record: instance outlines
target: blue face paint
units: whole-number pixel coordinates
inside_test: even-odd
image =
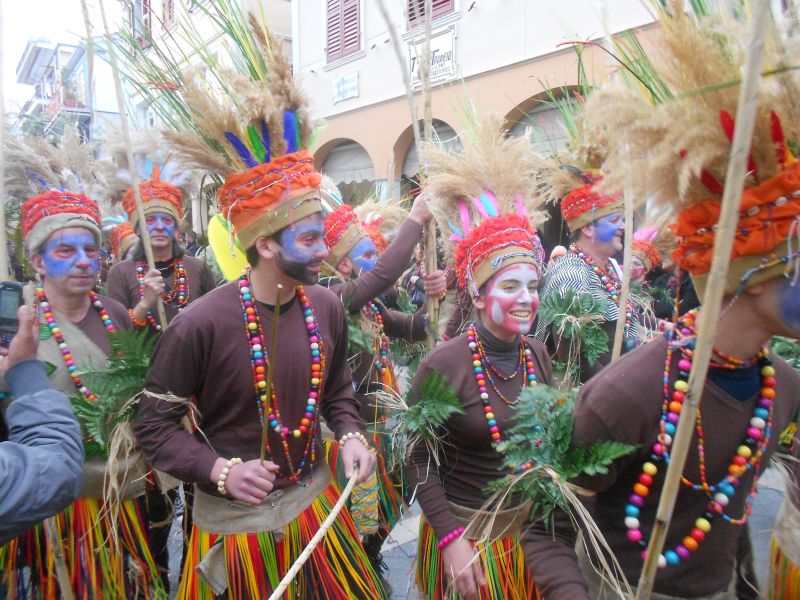
[[[354,266],[363,272],[369,272],[375,265],[378,259],[378,254],[374,242],[368,238],[364,238],[355,245],[348,255]]]
[[[783,279],[780,283],[779,291],[778,291],[781,315],[788,327],[796,332],[800,332],[800,285],[792,286],[788,279]]]
[[[158,234],[173,238],[175,234],[176,228],[175,219],[170,215],[166,213],[157,212],[146,215],[146,224],[148,232],[151,236]]]
[[[95,277],[99,271],[99,250],[95,239],[91,232],[84,229],[79,232],[55,232],[45,245],[42,257],[46,276],[52,278],[61,278],[69,276],[88,276]]]
[[[624,219],[621,213],[614,213],[598,219],[594,222],[595,230],[597,232],[598,240],[604,243],[609,243],[624,225]]]
[[[303,219],[285,228],[280,235],[280,242],[281,250],[277,258],[277,264],[284,274],[302,283],[311,285],[317,282],[322,259],[328,255],[328,250],[324,242],[324,228],[321,214],[317,213]]]

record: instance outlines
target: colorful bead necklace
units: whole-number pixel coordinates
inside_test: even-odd
[[[385,369],[391,368],[389,356],[389,341],[384,332],[384,327],[383,318],[379,308],[374,302],[370,301],[362,308],[362,312],[367,319],[372,320],[378,325],[378,339],[379,337],[378,348],[379,358],[375,365],[376,370],[379,377],[383,375]]]
[[[487,355],[480,350],[480,341],[475,324],[471,323],[468,327],[467,332],[468,343],[472,358],[473,369],[485,416],[493,444],[499,444],[502,440],[502,435],[489,399],[487,382],[504,403],[511,406],[515,405],[518,400],[510,401],[501,394],[492,380],[489,367],[490,363]],[[525,357],[525,365],[527,377],[522,387],[538,385],[538,383],[532,358],[532,352],[521,338],[521,350]]]
[[[696,520],[690,533],[682,539],[681,543],[660,555],[658,562],[660,568],[675,565],[690,558],[704,540],[717,516],[733,525],[743,525],[748,519],[757,490],[764,452],[768,446],[771,436],[775,390],[774,369],[768,356],[768,351],[764,347],[755,360],[760,365],[761,391],[743,441],[727,470],[727,475],[714,485],[709,485],[706,474],[704,437],[701,414],[698,409],[696,424],[700,484],[695,484],[682,476],[682,484],[707,495],[709,499],[706,511]],[[689,375],[692,366],[691,353],[693,349],[691,337],[696,335],[694,324],[696,311],[678,320],[670,338],[663,380],[664,399],[658,439],[653,445],[650,459],[642,465],[642,470],[625,510],[625,522],[628,538],[646,551],[647,544],[640,529],[639,514],[661,464],[669,465],[669,453],[687,391]],[[753,470],[753,480],[742,518],[737,519],[725,514],[725,508],[736,493],[743,476]],[[670,387],[672,356],[677,346],[683,354],[678,363],[678,377]],[[738,361],[745,365],[749,361]]]
[[[570,245],[569,251],[579,257],[597,276],[606,290],[611,301],[619,308],[620,298],[621,283],[613,268],[603,269],[597,265],[593,258],[578,247],[576,243]],[[625,323],[625,334],[627,338],[631,325],[632,314],[634,309],[630,299],[627,304]]]
[[[37,305],[41,307],[44,319],[61,353],[71,380],[79,392],[89,401],[96,401],[97,397],[82,381],[76,373],[77,367],[74,362],[72,353],[65,341],[46,296],[43,288],[39,285],[35,291],[35,300]],[[99,296],[93,291],[89,291],[88,294],[91,304],[98,313],[106,332],[115,333],[115,328],[106,309],[102,305]]]
[[[162,292],[162,298],[165,303],[173,303],[174,306],[181,308],[188,304],[189,300],[188,278],[182,259],[175,258],[172,263],[173,273],[172,284],[170,290]],[[137,280],[140,298],[144,296],[144,276],[147,271],[146,266],[142,261],[136,261],[136,268]],[[149,309],[144,319],[155,329],[160,330],[160,326]]]
[[[251,371],[254,383],[259,419],[262,424],[266,416],[268,426],[280,436],[288,471],[287,477],[300,485],[300,476],[304,468],[315,464],[316,452],[316,442],[319,425],[319,404],[325,367],[324,345],[316,321],[313,309],[301,286],[296,287],[296,296],[301,305],[309,339],[311,359],[310,382],[308,397],[304,415],[300,420],[297,427],[291,429],[282,422],[274,384],[269,399],[266,388],[267,371],[270,367],[269,357],[264,344],[265,338],[256,302],[251,292],[250,273],[249,269],[239,278],[239,294],[251,358]],[[304,451],[301,459],[295,469],[289,446],[289,437],[299,438],[308,433]],[[266,445],[267,454],[271,455],[268,439]]]

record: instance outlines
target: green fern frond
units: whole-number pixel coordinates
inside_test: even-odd
[[[521,478],[518,473],[493,482],[488,488],[490,492],[509,491],[531,501],[533,513],[548,520],[556,508],[568,511],[569,505],[558,484],[546,470],[550,470],[555,473],[560,483],[564,484],[581,475],[596,475],[606,473],[610,464],[615,460],[632,452],[636,447],[612,441],[597,442],[590,447],[572,446],[573,416],[576,395],[574,391],[563,391],[541,384],[523,390],[517,405],[517,421],[509,431],[506,440],[498,446],[503,455],[505,465],[515,469],[520,465],[532,463],[533,467]]]

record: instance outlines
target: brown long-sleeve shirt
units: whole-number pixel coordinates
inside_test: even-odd
[[[412,384],[412,402],[417,401],[423,384],[432,373],[438,372],[458,396],[465,414],[455,414],[449,419],[442,431],[442,442],[439,446],[439,468],[424,443],[416,446],[405,468],[411,492],[415,493],[424,514],[440,539],[461,525],[449,509],[448,501],[469,508],[478,509],[489,498],[485,490],[489,483],[510,473],[510,469],[503,467],[503,456],[494,447],[474,376],[473,361],[466,333],[438,345],[422,360]],[[494,365],[503,360],[503,366],[497,365],[503,373],[510,373],[519,356],[519,342],[505,344],[496,339],[490,340],[483,329],[482,340],[497,350],[486,349]],[[552,383],[552,366],[544,344],[531,338],[525,338],[526,344],[531,348],[538,381],[545,384]],[[508,432],[514,421],[515,408],[504,403],[490,387],[490,402],[501,433]],[[525,375],[520,373],[511,381],[494,380],[498,388],[508,400],[516,400],[521,390],[521,378]]]
[[[625,524],[625,509],[644,462],[650,456],[652,444],[657,439],[662,403],[662,384],[667,348],[666,340],[662,337],[635,350],[587,382],[582,389],[575,411],[573,444],[589,446],[600,440],[614,440],[638,446],[637,452],[613,462],[607,475],[580,478],[575,484],[598,493],[593,499],[595,519],[632,585],[636,584],[643,565],[639,547],[628,540]],[[746,534],[742,529],[717,518],[705,540],[688,561],[658,571],[654,592],[686,598],[708,595],[725,590],[730,583],[739,536]],[[567,518],[559,514],[552,532],[539,524],[526,533],[523,542],[527,563],[546,600],[581,600],[589,597],[575,557],[574,546],[575,534]],[[709,380],[705,386],[701,406],[705,445],[705,460],[709,482],[715,484],[724,476],[749,424],[757,398],[738,401]],[[780,432],[789,424],[800,406],[800,376],[781,359],[774,357],[777,384],[772,436],[764,457],[764,467],[775,450]],[[705,494],[682,485],[664,549],[674,548],[694,528],[694,521],[704,513],[709,500]],[[649,540],[666,468],[661,467],[639,516],[642,531]],[[751,471],[740,480],[739,491],[730,501],[726,513],[741,518],[753,478]],[[683,474],[693,481],[699,481],[697,441],[695,434]],[[673,360],[671,381],[675,381],[677,360]]]
[[[141,300],[136,270],[136,260],[125,260],[114,265],[108,275],[106,286],[106,291],[109,296],[122,304],[128,309],[134,308]],[[188,283],[189,295],[189,302],[194,301],[212,290],[216,287],[213,275],[207,264],[202,260],[189,256],[182,257]],[[167,323],[171,321],[179,312],[179,308],[172,302],[164,302]],[[165,291],[170,291],[172,284],[172,269],[164,272]]]
[[[160,394],[168,392],[183,398],[193,398],[200,415],[199,426],[211,446],[206,443],[200,433],[190,434],[181,427],[180,420],[187,412],[186,406],[155,399],[146,393],[142,396],[134,424],[134,432],[148,460],[157,468],[185,481],[200,483],[204,490],[216,494],[216,488],[208,479],[217,457],[239,457],[246,461],[260,457],[261,428],[251,367],[248,338],[245,332],[238,283],[232,282],[213,291],[182,310],[157,342],[145,389]],[[320,413],[338,438],[348,432],[365,433],[347,364],[347,326],[340,300],[326,289],[316,285],[304,287],[312,306],[324,345],[325,367]],[[275,355],[269,358],[274,374],[273,383],[283,423],[293,429],[304,415],[310,384],[311,352],[303,309],[295,298],[282,307]],[[287,465],[279,435],[270,428],[268,438],[272,453],[269,458],[284,469]],[[290,438],[289,445],[295,468],[302,457],[307,438],[303,436],[297,440]],[[271,332],[273,312],[259,302],[258,311],[264,332]],[[323,452],[317,438],[316,461],[322,460]],[[290,484],[280,476],[276,482],[278,489]]]

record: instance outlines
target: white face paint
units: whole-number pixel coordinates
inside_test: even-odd
[[[539,304],[539,298],[537,289],[539,277],[538,269],[533,264],[515,264],[501,269],[486,285],[486,312],[493,323],[504,330],[514,334],[527,334],[533,324]]]

